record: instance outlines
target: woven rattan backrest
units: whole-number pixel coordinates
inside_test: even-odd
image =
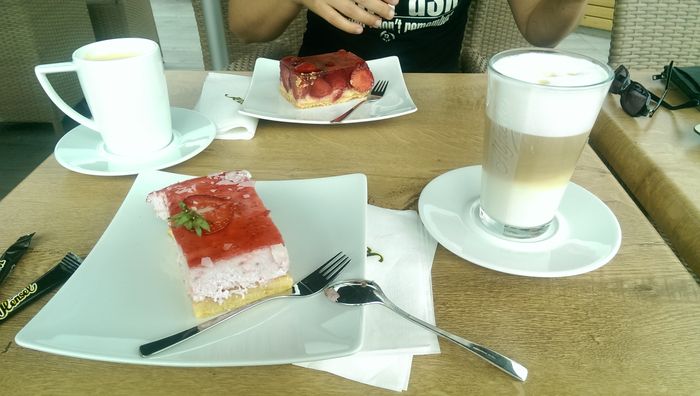
[[[95,0],[87,0],[88,9],[93,26],[96,40],[126,37],[140,37],[150,39],[159,43],[159,38],[150,1],[146,0],[113,1]]]
[[[283,34],[273,41],[262,43],[245,43],[229,31],[228,19],[228,0],[222,0],[221,4],[224,23],[225,39],[227,45],[229,57],[229,70],[246,71],[252,71],[257,57],[264,57],[274,59],[279,59],[284,56],[297,53],[301,44],[306,25],[306,12],[300,12]],[[191,0],[199,33],[204,65],[206,70],[212,70],[211,54],[205,29],[203,12],[201,2],[207,0]]]
[[[63,114],[48,97],[41,87],[34,71],[35,65],[69,61],[74,50],[84,45],[95,41],[92,26],[85,1],[77,0],[63,1],[59,6],[56,2],[15,0],[2,1],[2,11],[0,15],[1,34],[0,49],[2,53],[0,60],[0,123],[9,122],[52,122],[55,132],[60,135],[63,133],[62,124]],[[59,95],[69,105],[74,106],[82,100],[83,96],[76,73],[57,73],[49,77],[52,85]]]
[[[675,60],[676,64],[680,66],[700,65],[700,0],[615,0],[609,59],[609,64],[614,67],[623,64],[630,68],[659,70],[671,60]]]
[[[489,58],[493,55],[507,49],[531,46],[524,38],[516,26],[511,10],[506,0],[472,0],[469,12],[469,16],[462,48],[462,71],[467,72],[484,72]]]

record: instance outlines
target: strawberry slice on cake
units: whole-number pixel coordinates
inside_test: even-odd
[[[150,193],[146,198],[160,218],[168,221],[178,252],[178,258],[184,273],[195,316],[200,317],[212,316],[235,308],[269,295],[278,294],[290,289],[292,285],[292,278],[288,275],[289,257],[281,234],[269,215],[269,211],[258,195],[248,172],[234,171],[215,174],[183,181]]]

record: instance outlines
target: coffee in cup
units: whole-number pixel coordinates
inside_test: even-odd
[[[546,49],[515,49],[496,54],[489,62],[483,161],[479,216],[484,226],[496,235],[520,239],[535,238],[551,230],[553,219],[603,102],[613,77],[613,72],[607,65],[586,56]]]
[[[67,115],[84,126],[100,133],[102,137],[106,151],[116,155],[137,157],[162,149],[170,143],[173,137],[169,100],[162,59],[158,44],[150,40],[139,38],[122,38],[100,41],[86,45],[74,51],[70,62],[42,65],[36,66],[35,71],[41,85],[53,102]],[[49,82],[47,74],[60,72],[77,72],[80,84],[93,119],[85,117],[66,104],[58,95]]]

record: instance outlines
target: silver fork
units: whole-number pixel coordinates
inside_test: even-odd
[[[362,104],[365,103],[370,103],[382,98],[386,91],[389,82],[386,80],[379,80],[374,86],[368,96],[365,100],[361,101],[355,105],[350,109],[336,118],[331,121],[331,123],[339,122],[343,120]]]
[[[206,321],[198,325],[174,334],[152,342],[144,344],[139,347],[140,353],[143,357],[146,357],[169,348],[207,330],[238,314],[263,303],[277,298],[308,296],[315,294],[320,291],[330,283],[347,265],[352,260],[346,255],[340,252],[313,272],[300,281],[293,285],[290,294],[270,296],[252,302],[246,305],[220,315]]]

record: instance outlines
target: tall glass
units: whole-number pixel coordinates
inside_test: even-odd
[[[613,71],[605,64],[583,55],[547,49],[516,49],[502,52],[494,56],[488,63],[488,83],[483,161],[479,216],[486,229],[499,236],[519,239],[540,238],[556,228],[555,214],[579,157],[587,141],[589,133],[597,117],[613,77]]]

